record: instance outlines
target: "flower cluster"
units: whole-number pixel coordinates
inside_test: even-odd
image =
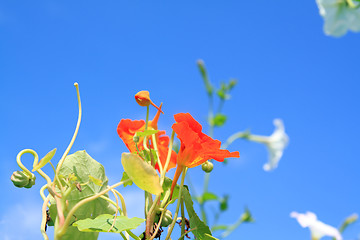
[[[220,149],[221,142],[210,137],[202,132],[202,126],[188,113],[181,113],[174,115],[176,123],[172,125],[172,130],[176,133],[181,143],[179,151],[177,155],[172,149],[167,170],[177,166],[171,190],[171,195],[180,175],[185,167],[192,168],[200,165],[208,160],[213,159],[220,162],[224,161],[225,158],[234,157],[239,157],[239,152],[229,152],[228,150]],[[135,143],[134,138],[137,132],[143,132],[147,126],[147,129],[154,130],[158,130],[157,125],[161,111],[161,104],[158,108],[150,99],[148,91],[142,91],[135,95],[135,98],[139,105],[149,107],[150,103],[159,110],[158,111],[152,121],[148,121],[148,126],[144,120],[138,120],[122,119],[119,124],[117,130],[118,134],[131,153],[138,153],[142,151],[146,148],[154,149],[154,144],[157,147],[159,155],[159,160],[162,166],[166,166],[166,163],[169,150],[169,137],[165,135],[165,131],[158,131],[155,135],[155,139],[150,139],[148,143],[143,141],[147,138],[145,137],[139,137]],[[156,167],[159,171],[159,165],[157,162]]]

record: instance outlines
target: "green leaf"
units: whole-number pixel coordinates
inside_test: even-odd
[[[202,200],[205,202],[206,201],[214,200],[218,200],[218,196],[213,193],[209,192],[205,192],[202,196]]]
[[[79,231],[86,232],[108,232],[108,231],[111,227],[114,221],[114,216],[109,214],[98,215],[95,219],[88,218],[83,220],[76,221],[72,226],[77,227]],[[113,227],[110,232],[117,233],[119,233],[126,230],[135,229],[142,223],[145,222],[145,219],[141,219],[136,217],[132,218],[131,219],[125,216],[117,216],[115,223]]]
[[[167,177],[165,177],[162,187],[163,189],[163,193],[161,195],[161,200],[163,200],[163,199],[166,195],[170,195],[170,193],[172,182],[173,180]],[[177,184],[174,189],[172,199],[177,199],[179,194],[179,185]],[[185,185],[183,186],[187,188],[187,186]]]
[[[124,170],[121,180],[122,181],[130,180],[124,183],[123,186],[126,187],[127,186],[131,186],[133,183],[131,180],[130,179],[125,171]]]
[[[90,181],[99,186],[103,186],[101,185],[103,184],[101,180],[94,177],[90,175],[88,176]]]
[[[220,199],[220,206],[219,206],[221,211],[226,211],[228,208],[228,203],[229,195],[225,195],[224,197]]]
[[[213,119],[213,125],[217,127],[220,127],[224,125],[227,119],[227,116],[223,114],[219,113],[217,113]]]
[[[40,161],[37,165],[33,166],[32,172],[36,171],[36,170],[40,169],[46,165],[53,157],[55,154],[57,149],[55,147],[54,149],[47,153]]]
[[[140,188],[146,191],[156,195],[160,194],[163,190],[160,184],[160,179],[155,169],[149,164],[143,161],[137,154],[133,153],[123,153],[121,160],[123,167],[130,179]]]
[[[190,194],[187,188],[183,188],[182,191],[182,195],[184,198],[184,202],[189,216],[190,228],[190,229],[194,229],[192,232],[198,240],[212,239],[214,238],[208,238],[211,237],[211,232],[208,226],[203,222],[199,218],[194,210],[193,206],[193,202]]]
[[[158,130],[145,130],[142,132],[137,132],[136,131],[135,136],[142,137],[149,136],[153,134],[157,134],[156,133],[160,131]]]
[[[75,188],[69,195],[67,199],[68,201],[68,209],[71,209],[75,204],[84,199],[107,189],[108,184],[108,180],[105,174],[105,171],[103,166],[95,160],[83,150],[67,156],[60,170],[60,175],[64,176],[68,176],[73,173],[74,173],[79,183],[84,183],[89,182],[89,174],[103,182],[102,186],[99,186],[91,182],[82,187],[82,192],[80,192]],[[81,206],[75,213],[71,221],[71,222],[88,218],[94,218],[102,214],[115,214],[115,208],[105,200],[100,198],[98,198]],[[77,228],[70,226],[65,234],[62,238],[62,240],[73,240],[71,239],[90,240],[97,239],[98,233],[87,233],[79,232]],[[56,219],[57,212],[55,200],[51,198],[50,215],[51,219]],[[103,195],[108,197],[108,194]]]

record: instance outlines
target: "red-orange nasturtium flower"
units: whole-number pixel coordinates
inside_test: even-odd
[[[179,113],[174,116],[176,123],[171,127],[176,133],[181,142],[180,150],[177,156],[177,168],[174,177],[171,189],[171,195],[179,177],[184,167],[192,168],[200,165],[209,159],[213,159],[220,162],[224,162],[224,158],[235,157],[240,157],[239,152],[229,152],[228,150],[220,149],[221,142],[210,137],[202,132],[202,126],[188,113]]]
[[[148,91],[141,91],[136,94],[135,95],[135,99],[137,103],[141,106],[146,106],[146,107],[150,105],[150,104],[154,106],[156,108],[163,113],[159,107],[158,107],[151,101],[150,96]]]
[[[125,144],[129,150],[129,151],[133,153],[137,152],[136,146],[133,138],[136,132],[141,132],[145,130],[145,120],[138,120],[122,119],[118,125],[117,130],[118,134]],[[166,160],[168,152],[169,137],[164,135],[166,131],[159,131],[156,135],[156,140],[159,153],[159,156],[162,166],[165,167]],[[159,109],[153,120],[148,122],[148,129],[157,130],[157,123],[160,115],[161,109],[161,104]],[[169,165],[167,169],[168,170],[176,166],[176,152],[172,151]],[[137,144],[140,151],[144,150],[143,143],[144,137],[140,137]],[[156,169],[159,170],[158,164],[155,165]]]

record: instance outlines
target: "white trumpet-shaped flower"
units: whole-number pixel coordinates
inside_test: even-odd
[[[293,218],[296,218],[298,222],[303,228],[308,227],[310,230],[312,239],[317,240],[321,239],[322,237],[327,236],[335,238],[337,240],[342,240],[342,237],[340,233],[336,228],[326,224],[318,220],[317,221],[317,217],[314,213],[310,212],[307,212],[304,214],[299,213],[295,212],[291,212],[290,216]]]
[[[253,141],[265,144],[267,146],[269,153],[269,160],[263,167],[265,171],[269,171],[275,169],[278,165],[278,163],[283,154],[283,152],[289,141],[289,139],[286,133],[285,132],[285,128],[283,123],[282,120],[278,119],[274,119],[273,124],[274,122],[275,128],[276,127],[272,135],[268,136],[261,136],[249,134],[249,136],[247,136],[247,139]]]
[[[320,15],[324,18],[324,30],[325,34],[334,36],[339,37],[345,34],[349,30],[356,32],[360,31],[360,8],[356,7],[352,0],[316,0],[319,10]]]

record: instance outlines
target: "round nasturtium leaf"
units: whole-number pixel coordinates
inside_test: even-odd
[[[133,153],[123,153],[121,160],[123,167],[125,171],[131,180],[141,189],[156,195],[160,194],[163,191],[161,186],[159,177],[155,169],[150,165],[142,160],[137,154]]]

